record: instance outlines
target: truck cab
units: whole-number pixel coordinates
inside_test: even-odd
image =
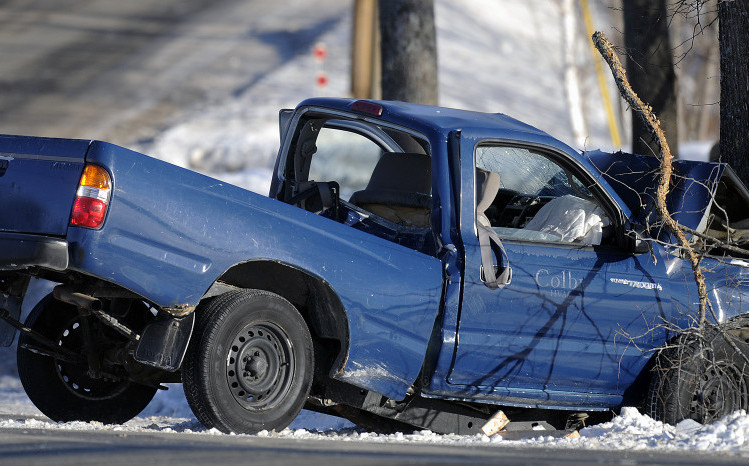
[[[441,330],[429,383],[423,392],[444,395],[470,393],[472,397],[519,405],[555,402],[580,409],[596,400],[602,410],[622,402],[621,377],[601,378],[597,374],[627,373],[626,387],[638,375],[648,358],[626,343],[615,345],[616,334],[645,334],[647,320],[637,318],[654,307],[671,314],[663,265],[653,265],[647,254],[633,254],[633,243],[625,233],[628,212],[622,212],[621,201],[606,190],[577,153],[542,132],[504,115],[487,115],[465,128],[468,112],[408,105],[408,113],[426,113],[421,118],[433,125],[403,124],[398,105],[383,107],[371,102],[350,102],[338,112],[315,107],[315,100],[301,104],[305,110],[296,113],[284,140],[271,196],[412,250],[428,260],[441,261],[444,305],[432,310]],[[498,232],[503,248],[488,240],[491,258],[482,257],[482,228]],[[493,276],[508,268],[512,272],[504,284],[491,286],[485,272],[490,269]],[[628,297],[612,307],[608,294]],[[637,288],[621,284],[631,282],[653,284]],[[575,387],[586,386],[576,403]]]
[[[490,115],[407,104],[338,100],[337,112],[330,112],[330,103],[313,100],[302,103],[287,126],[271,196],[441,261],[443,286],[441,302],[418,383],[420,396],[499,404],[505,406],[605,412],[621,405],[643,405],[655,351],[694,323],[693,302],[696,291],[683,256],[655,241],[646,248],[637,231],[649,221],[637,217],[652,195],[653,181],[624,185],[621,166],[616,177],[607,169],[618,164],[600,153],[580,153],[539,130],[502,114]],[[688,162],[677,162],[677,169],[707,183],[675,186],[671,200],[675,214],[684,224],[697,229],[718,189],[737,189],[746,203],[746,192],[726,168],[711,167],[712,173],[695,175],[697,168]],[[638,165],[629,175],[654,171],[651,161],[621,153],[619,164]],[[635,202],[625,198],[637,189],[641,193]]]

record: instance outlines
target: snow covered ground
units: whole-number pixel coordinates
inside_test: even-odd
[[[581,81],[586,129],[583,146],[576,142],[564,88],[563,18],[560,12],[562,1],[534,0],[436,0],[439,49],[441,105],[509,114],[545,130],[576,148],[612,148],[597,88],[591,77]],[[158,138],[135,148],[178,165],[189,167],[258,192],[266,193],[278,142],[277,109],[292,106],[313,94],[347,95],[349,58],[347,43],[351,32],[350,8],[344,8],[321,39],[329,49],[324,68],[331,80],[323,92],[315,88],[313,78],[316,67],[307,44],[301,44],[295,56],[229,100],[208,105],[163,132]],[[412,434],[378,435],[354,429],[349,422],[305,412],[287,429],[279,433],[264,432],[258,435],[377,442],[417,442],[454,444],[529,445],[563,448],[610,449],[692,450],[749,453],[749,416],[738,412],[708,426],[686,421],[675,427],[656,422],[628,407],[611,422],[583,429],[578,439],[554,439],[547,437],[511,442],[499,437],[440,435],[425,431]],[[170,385],[169,391],[161,392],[140,416],[122,426],[105,426],[94,423],[56,424],[44,419],[25,396],[15,372],[13,348],[0,350],[0,411],[12,419],[0,422],[0,428],[20,427],[77,430],[104,429],[132,431],[192,432],[198,435],[224,435],[203,429],[191,414],[180,385]],[[577,34],[574,45],[581,67],[592,66],[584,36]],[[597,27],[611,34],[611,27],[605,24],[606,10],[599,5],[595,13]],[[37,283],[35,293],[39,297],[47,288]]]
[[[500,436],[487,437],[482,434],[467,436],[438,434],[428,431],[384,435],[371,433],[355,428],[345,421],[304,411],[290,427],[280,432],[261,432],[256,436],[322,440],[415,443],[462,445],[523,446],[599,450],[707,451],[715,453],[749,455],[749,416],[743,412],[737,412],[709,425],[702,425],[691,420],[683,421],[676,426],[664,424],[639,413],[635,408],[625,408],[612,421],[581,429],[579,438],[556,439],[548,436],[522,440],[505,440]],[[213,429],[207,430],[192,416],[184,401],[184,395],[178,385],[172,385],[169,391],[160,393],[148,408],[138,417],[122,425],[107,425],[79,422],[55,423],[46,419],[26,400],[17,377],[0,376],[0,391],[3,400],[0,404],[0,413],[13,413],[12,419],[0,421],[0,428],[53,429],[76,431],[87,430],[104,430],[134,432],[166,432],[193,433],[197,435],[225,435]]]

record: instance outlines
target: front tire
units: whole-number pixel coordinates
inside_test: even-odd
[[[53,299],[50,295],[43,299],[32,311],[26,321],[26,326],[43,335],[63,349],[84,356],[82,362],[78,364],[59,360],[33,349],[40,346],[28,335],[20,333],[17,353],[19,378],[29,398],[40,411],[55,422],[80,421],[96,421],[108,424],[124,423],[139,414],[149,403],[155,394],[156,388],[138,384],[127,379],[125,375],[92,378],[88,372],[84,349],[81,318],[74,307]],[[116,333],[91,317],[89,321],[96,343],[96,351],[101,354],[114,345],[123,343]]]
[[[715,422],[722,417],[738,410],[747,410],[749,406],[749,346],[742,340],[730,334],[706,329],[707,336],[689,335],[682,336],[670,347],[661,351],[657,357],[648,393],[646,411],[652,418],[674,425],[684,419],[692,419],[704,424]]]
[[[188,403],[199,421],[209,428],[215,428],[226,433],[256,433],[262,430],[280,430],[289,425],[302,409],[310,389],[314,368],[312,339],[304,319],[288,301],[272,293],[256,290],[231,291],[213,299],[198,308],[196,328],[186,355],[182,371],[183,384]]]

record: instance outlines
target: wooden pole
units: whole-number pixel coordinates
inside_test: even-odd
[[[379,78],[379,53],[377,0],[356,0],[354,6],[354,16],[352,36],[351,83],[351,90],[353,97],[361,99],[379,98]]]

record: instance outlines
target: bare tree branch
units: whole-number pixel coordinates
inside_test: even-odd
[[[658,148],[661,165],[661,175],[656,194],[656,208],[659,216],[668,229],[673,233],[682,249],[688,257],[698,289],[699,305],[699,328],[703,330],[706,320],[706,312],[709,304],[705,279],[700,266],[701,257],[694,251],[680,225],[672,217],[667,207],[666,200],[670,187],[673,168],[672,164],[673,156],[660,123],[650,106],[644,103],[632,89],[627,79],[625,71],[611,44],[602,32],[596,31],[592,37],[594,44],[610,68],[621,95],[650,130]]]

